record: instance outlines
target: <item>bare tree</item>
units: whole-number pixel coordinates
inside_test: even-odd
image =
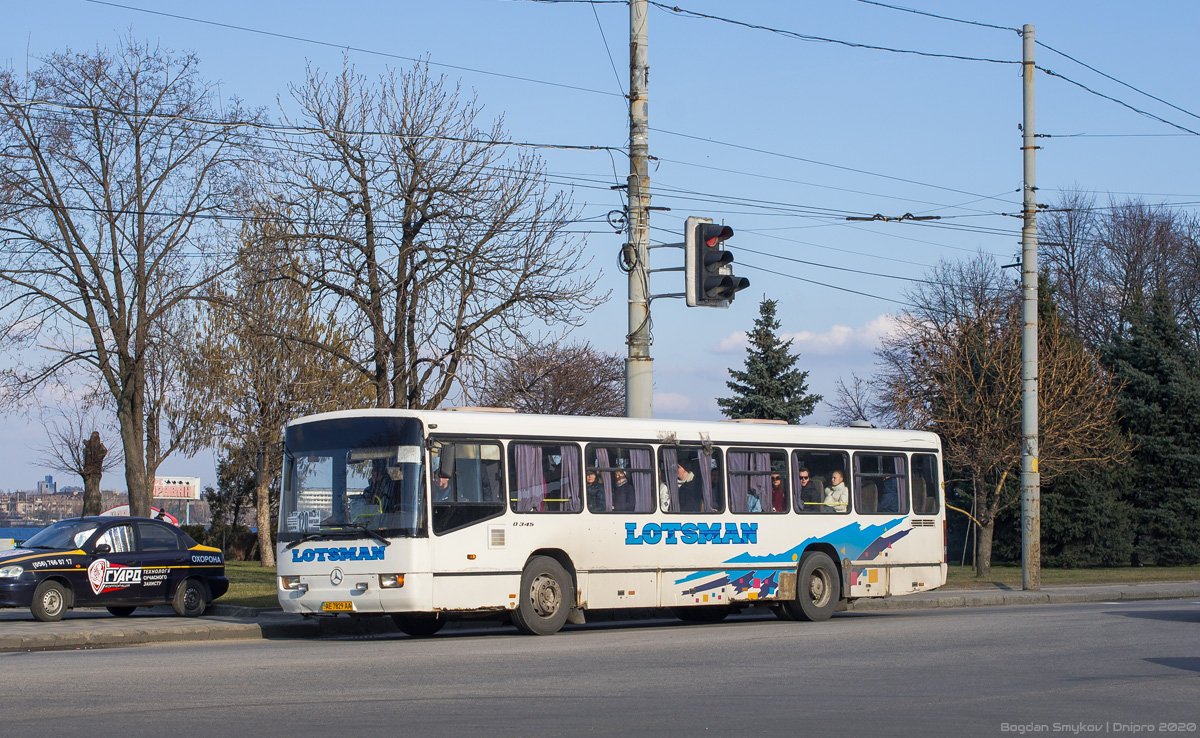
[[[1043,246],[1046,267],[1058,292],[1062,310],[1072,329],[1094,347],[1126,333],[1133,307],[1146,302],[1148,295],[1161,286],[1166,288],[1179,312],[1179,319],[1196,335],[1200,335],[1200,272],[1196,260],[1198,253],[1195,221],[1164,205],[1151,205],[1138,200],[1124,201],[1110,200],[1106,207],[1098,207],[1092,195],[1077,189],[1065,191],[1045,219]]]
[[[310,67],[304,83],[291,91],[303,114],[296,124],[316,132],[304,139],[282,137],[279,145],[289,151],[283,175],[273,185],[275,202],[283,202],[295,214],[296,232],[284,237],[305,250],[304,275],[321,297],[326,311],[363,328],[349,348],[323,344],[319,347],[343,360],[372,383],[377,407],[434,408],[459,389],[464,372],[519,345],[530,326],[570,327],[599,302],[592,294],[596,279],[587,274],[580,245],[564,232],[575,215],[568,195],[548,191],[540,158],[527,152],[511,154],[501,120],[481,128],[479,104],[420,63],[405,73],[390,72],[371,82],[347,64],[335,77]]]
[[[589,343],[562,345],[550,342],[530,346],[508,355],[497,357],[495,364],[479,378],[473,392],[467,393],[481,405],[513,408],[521,412],[547,414],[609,416],[624,416],[625,386],[624,358],[619,355],[597,351]]]
[[[80,476],[84,486],[83,515],[98,515],[102,510],[100,484],[104,473],[117,467],[122,461],[120,450],[110,454],[97,428],[107,428],[107,424],[100,421],[95,410],[84,403],[75,403],[67,409],[61,407],[56,413],[43,416],[42,422],[47,434],[47,444],[40,449],[41,461],[51,469]]]
[[[916,307],[901,317],[900,330],[885,339],[878,353],[880,371],[875,381],[882,409],[897,426],[922,428],[937,432],[944,440],[946,465],[965,474],[973,484],[979,528],[977,565],[981,576],[990,572],[992,538],[997,514],[1020,501],[1015,479],[1022,459],[1021,404],[1021,316],[1017,292],[990,258],[981,256],[969,262],[940,263],[929,277],[929,284],[908,296]],[[1117,387],[1081,339],[1075,336],[1049,300],[1044,299],[1040,311],[1039,342],[1039,468],[1043,482],[1085,466],[1119,463],[1128,456],[1124,441],[1112,432],[1116,416]]]
[[[280,430],[288,421],[305,414],[362,405],[370,400],[370,384],[332,354],[344,352],[351,341],[343,329],[313,313],[311,296],[295,277],[295,265],[283,251],[267,246],[283,226],[270,219],[260,219],[242,229],[244,247],[227,279],[210,288],[204,322],[198,327],[194,351],[186,360],[185,374],[192,378],[194,405],[203,410],[190,437],[189,450],[216,443],[222,449],[231,469],[259,469],[254,489],[259,545],[263,567],[274,567],[274,540],[271,523],[276,518],[282,457],[278,444]],[[336,352],[318,351],[313,345],[332,347]]]
[[[836,425],[847,425],[856,421],[866,421],[871,422],[882,414],[871,381],[863,378],[852,372],[849,384],[840,376],[835,385],[836,398],[828,404],[831,411],[831,420]]]
[[[1054,208],[1044,216],[1039,237],[1039,246],[1043,265],[1057,287],[1062,311],[1077,335],[1091,337],[1093,344],[1098,340],[1094,330],[1099,326],[1100,295],[1097,290],[1100,257],[1102,252],[1097,236],[1098,227],[1094,196],[1078,188],[1063,191]]]
[[[76,381],[99,384],[110,397],[120,435],[132,514],[149,514],[151,480],[171,441],[160,443],[150,403],[154,353],[159,352],[158,377],[170,379],[162,359],[175,349],[165,344],[168,323],[218,272],[214,257],[220,244],[217,216],[236,211],[246,194],[238,175],[248,145],[238,123],[250,117],[234,100],[218,111],[212,87],[199,77],[197,58],[128,40],[114,52],[99,50],[89,54],[60,53],[47,57],[27,79],[0,71],[0,187],[6,194],[0,209],[0,342],[22,360],[2,375],[3,398],[10,403],[26,403],[45,383]]]

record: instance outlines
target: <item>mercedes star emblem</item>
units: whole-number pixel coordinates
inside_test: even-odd
[[[343,571],[339,568],[334,568],[330,574],[330,580],[333,585],[336,586],[341,584],[343,580],[344,576]]]

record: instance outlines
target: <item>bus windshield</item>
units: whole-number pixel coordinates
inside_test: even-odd
[[[347,527],[364,528],[392,538],[426,536],[422,434],[420,421],[412,418],[359,418],[352,419],[328,419],[289,427],[285,434],[285,460],[279,540],[288,543],[316,533]]]

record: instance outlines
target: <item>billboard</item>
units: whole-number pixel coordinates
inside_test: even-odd
[[[194,500],[200,500],[200,477],[180,477],[176,476],[168,477],[155,476],[152,497],[156,499]]]

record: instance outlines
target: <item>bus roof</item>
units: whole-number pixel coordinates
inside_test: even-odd
[[[330,412],[300,418],[288,423],[288,427],[323,420],[376,417],[413,418],[420,420],[426,429],[448,434],[493,435],[497,437],[562,437],[607,439],[628,438],[655,443],[672,437],[679,443],[699,443],[703,441],[795,445],[815,444],[836,446],[941,449],[940,439],[936,434],[923,431],[805,425],[765,424],[736,422],[584,416],[540,415],[473,410],[413,410],[373,408]]]

